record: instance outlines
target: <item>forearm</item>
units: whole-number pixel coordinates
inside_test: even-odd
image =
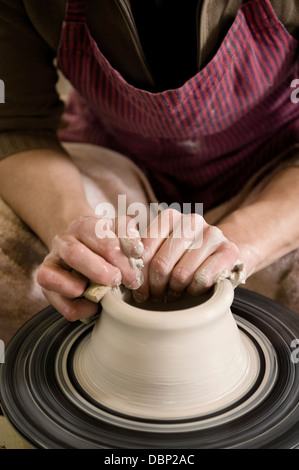
[[[31,150],[10,156],[0,162],[0,195],[7,203],[40,238],[50,249],[54,236],[67,228],[71,221],[81,215],[95,215],[86,199],[80,173],[65,153],[53,150]]]
[[[260,270],[269,265],[281,257],[299,247],[299,168],[295,167],[289,167],[281,172],[274,178],[251,204],[235,211],[223,220],[217,225],[223,232],[225,236],[237,245],[240,250],[240,259],[244,262],[247,275],[249,275]]]

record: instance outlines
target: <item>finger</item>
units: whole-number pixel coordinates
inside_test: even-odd
[[[71,225],[69,232],[58,238],[54,247],[61,258],[65,260],[68,265],[82,273],[93,282],[99,283],[110,286],[116,285],[123,281],[125,286],[132,289],[140,286],[140,274],[132,267],[128,258],[121,248],[120,241],[113,230],[113,223],[108,219],[99,219],[91,217],[80,218]],[[91,252],[88,254],[84,246]],[[81,247],[77,244],[81,241]]]
[[[114,265],[110,263],[104,258],[90,249],[83,243],[71,235],[63,235],[54,239],[54,247],[56,256],[62,259],[68,266],[77,271],[93,282],[110,286],[116,286],[121,282],[122,278],[120,270]]]
[[[120,244],[123,251],[129,259],[130,258],[134,258],[136,259],[141,258],[144,252],[144,248],[143,243],[139,240],[135,238],[134,239],[127,237],[129,238],[120,238]]]
[[[226,245],[228,241],[217,227],[208,225],[209,224],[204,223],[203,228],[203,234],[199,229],[195,242],[189,248],[181,259],[173,269],[169,282],[169,290],[168,295],[175,295],[175,293],[182,293],[191,282],[195,273],[208,257],[222,246]]]
[[[124,216],[116,219],[111,228],[111,221],[104,219],[97,220],[95,231],[98,239],[100,239],[100,245],[96,239],[96,245],[92,248],[113,265],[118,267],[121,271],[123,284],[130,289],[137,289],[141,284],[143,279],[140,270],[131,262],[131,258],[139,258],[143,252],[143,247],[137,227],[136,221],[128,216]],[[84,232],[81,236],[84,240]],[[106,221],[109,224],[107,229]]]
[[[123,216],[116,219],[115,226],[115,232],[119,238],[121,247],[123,251],[128,258],[133,258],[138,259],[143,255],[144,249],[140,234],[138,230],[136,220],[131,218],[127,216]]]
[[[181,222],[181,213],[172,209],[163,211],[152,221],[145,234],[142,238],[142,242],[144,247],[143,259],[144,267],[142,271],[143,273],[143,283],[136,293],[133,294],[136,301],[141,302],[145,300],[149,297],[149,269],[151,261],[154,256],[166,239]]]
[[[199,268],[195,273],[192,281],[190,285],[187,289],[188,293],[192,295],[199,295],[207,290],[215,284],[215,280],[217,276],[220,273],[226,270],[230,271],[234,268],[235,264],[238,259],[239,250],[232,242],[228,242],[225,247],[216,252],[205,260],[205,261]]]
[[[174,229],[171,235],[167,238],[153,258],[150,264],[149,271],[149,283],[150,297],[159,300],[163,299],[169,280],[172,276],[172,272],[176,265],[184,256],[188,251],[190,247],[195,241],[202,237],[202,233],[203,221],[202,217],[196,214],[191,214],[189,215],[183,215],[181,219],[181,224]]]
[[[83,293],[86,287],[88,281],[86,277],[76,272],[66,270],[54,262],[50,258],[46,258],[43,263],[39,268],[37,274],[37,281],[41,287],[49,290],[54,292],[58,292],[62,295],[66,297],[73,298],[80,297]]]
[[[68,320],[72,322],[81,319],[90,318],[96,314],[98,310],[98,305],[92,302],[85,299],[77,299],[73,300],[56,293],[43,289],[43,292],[50,304]]]

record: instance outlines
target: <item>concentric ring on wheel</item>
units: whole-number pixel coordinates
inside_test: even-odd
[[[175,423],[153,423],[117,415],[109,410],[99,410],[88,397],[84,397],[74,380],[71,370],[72,347],[90,333],[91,325],[87,326],[80,323],[68,323],[51,306],[42,311],[19,330],[6,349],[6,363],[1,365],[1,405],[5,414],[20,434],[36,448],[125,448],[129,449],[144,448],[194,449],[199,448],[290,448],[299,447],[299,366],[291,361],[291,342],[299,336],[298,317],[279,305],[262,296],[237,288],[232,310],[240,327],[257,349],[262,364],[264,359],[264,371],[260,370],[259,379],[244,401],[214,416]]]

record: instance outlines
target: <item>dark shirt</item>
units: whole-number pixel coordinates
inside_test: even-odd
[[[197,35],[197,23],[198,19],[197,10],[202,2],[198,0],[165,0],[158,2],[154,0],[131,0],[131,6],[136,25],[147,62],[154,78],[157,89],[177,88],[191,77],[197,73],[198,66],[197,61],[198,40]]]
[[[87,24],[96,43],[103,54],[128,82],[135,86],[145,89],[160,91],[170,88],[177,88],[206,65],[217,51],[235,17],[243,0],[86,0]],[[55,88],[57,76],[53,60],[56,56],[67,0],[54,0],[41,2],[41,0],[0,0],[0,78],[5,84],[5,103],[0,103],[0,159],[21,151],[37,148],[62,149],[56,133],[60,124],[63,107]],[[294,38],[299,39],[299,0],[270,0],[280,20]],[[133,16],[130,10],[130,2],[133,8],[140,41],[136,36],[136,27],[132,29]],[[139,41],[144,50],[140,52]]]

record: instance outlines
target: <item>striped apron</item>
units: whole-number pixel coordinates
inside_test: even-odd
[[[298,142],[299,130],[299,106],[291,101],[291,81],[299,76],[298,43],[287,31],[278,18],[269,0],[244,0],[233,23],[216,54],[206,66],[179,88],[154,93],[133,86],[113,67],[99,49],[91,35],[86,22],[84,1],[68,0],[58,53],[58,66],[73,85],[75,90],[66,109],[64,119],[70,123],[68,128],[60,133],[60,138],[65,141],[84,142],[104,146],[118,151],[132,159],[144,171],[161,203],[204,203],[204,212],[229,199],[237,193],[251,176],[275,158],[279,153]]]

